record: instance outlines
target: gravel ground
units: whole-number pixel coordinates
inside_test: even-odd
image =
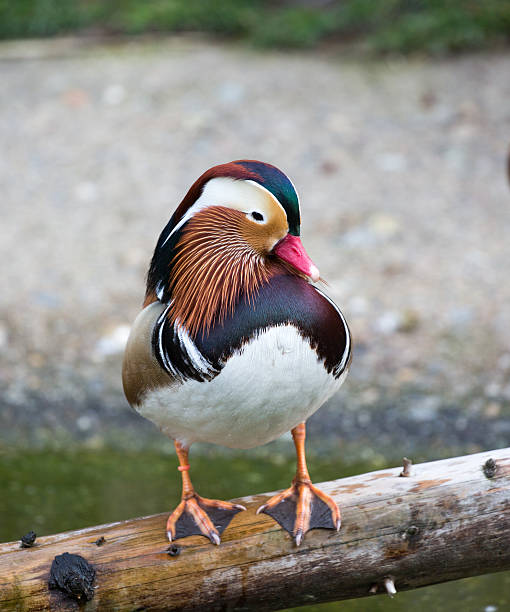
[[[370,443],[362,452],[370,454],[396,448],[438,456],[454,449],[474,450],[506,445],[510,436],[510,195],[504,169],[510,134],[510,54],[505,53],[440,60],[357,61],[331,49],[305,54],[261,53],[187,37],[110,45],[72,40],[0,44],[0,139],[4,147],[0,162],[1,205],[0,248],[0,445],[133,444],[168,444],[155,430],[129,411],[121,390],[120,371],[123,343],[143,297],[144,276],[157,236],[191,183],[209,166],[242,157],[258,158],[279,165],[296,183],[302,200],[304,244],[330,285],[328,291],[344,311],[354,334],[355,350],[351,374],[339,394],[313,418],[311,428],[327,442]]]

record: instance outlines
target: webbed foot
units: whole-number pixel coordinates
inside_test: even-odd
[[[294,480],[292,486],[286,490],[274,496],[257,510],[257,514],[264,513],[270,516],[282,526],[288,533],[294,537],[297,546],[299,546],[305,534],[311,529],[322,528],[339,530],[341,525],[340,511],[335,501],[317,488],[309,481],[298,482]]]
[[[167,520],[167,536],[170,541],[192,535],[202,535],[209,538],[216,545],[220,545],[220,536],[236,514],[246,508],[240,505],[222,501],[203,498],[194,493],[187,498],[183,499]]]

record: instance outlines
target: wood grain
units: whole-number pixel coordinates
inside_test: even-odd
[[[0,544],[0,610],[275,610],[292,606],[364,596],[384,590],[384,580],[391,576],[398,591],[474,575],[510,569],[510,448],[413,466],[410,477],[399,477],[402,466],[321,484],[321,488],[338,502],[342,511],[343,526],[339,533],[323,530],[308,532],[300,548],[268,517],[254,513],[270,494],[258,495],[237,500],[249,509],[237,515],[223,535],[221,546],[215,547],[202,537],[191,537],[178,541],[180,555],[170,557],[165,539],[166,513],[39,538],[33,548],[21,549],[19,542]],[[95,594],[91,601],[80,604],[55,591],[48,591],[48,576],[53,557],[64,552],[79,554],[93,564],[97,572]],[[102,535],[106,540],[101,547],[94,543]]]

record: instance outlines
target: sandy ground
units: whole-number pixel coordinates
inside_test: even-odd
[[[191,183],[209,166],[247,156],[277,164],[291,177],[301,194],[304,244],[330,285],[329,292],[344,311],[354,334],[354,359],[350,377],[338,395],[312,419],[311,428],[325,440],[365,443],[368,454],[399,445],[406,453],[422,447],[437,455],[455,447],[472,450],[506,445],[510,436],[510,193],[504,167],[510,139],[510,54],[474,55],[442,61],[404,60],[365,62],[347,59],[334,50],[303,54],[262,53],[186,37],[118,45],[86,45],[76,40],[0,44],[0,181],[1,188],[0,263],[0,444],[100,444],[117,441],[143,445],[162,440],[157,432],[130,412],[121,391],[120,366],[124,339],[143,297],[144,276],[157,236]]]

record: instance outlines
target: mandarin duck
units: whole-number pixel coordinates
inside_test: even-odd
[[[298,467],[290,488],[273,497],[258,509],[278,522],[300,544],[305,533],[312,528],[340,529],[340,512],[335,502],[311,483],[305,456],[305,422],[343,383],[351,361],[351,342],[348,326],[338,306],[312,283],[319,281],[319,271],[308,256],[300,240],[300,208],[298,196],[290,179],[276,167],[259,161],[241,160],[209,168],[191,187],[159,237],[149,268],[144,306],[131,328],[123,363],[123,386],[128,401],[138,413],[155,423],[174,443],[182,478],[182,500],[167,520],[167,536],[170,541],[190,535],[203,535],[219,545],[221,535],[236,513],[246,509],[241,505],[203,498],[194,491],[189,472],[188,451],[193,442],[206,442],[244,450],[265,444],[291,430],[296,450]]]

